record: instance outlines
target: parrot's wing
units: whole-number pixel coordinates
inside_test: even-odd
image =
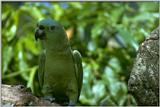
[[[41,55],[40,53],[39,63],[38,76],[38,77],[40,88],[42,88],[44,79],[44,74],[45,70],[44,72],[45,68],[45,60],[46,56],[45,58],[46,54],[45,56],[45,51],[42,51]]]
[[[76,71],[75,69],[76,73],[76,76],[78,84],[78,96],[79,98],[82,86],[83,78],[83,74],[82,61],[81,54],[76,50],[74,50],[73,53],[74,60],[75,66]]]

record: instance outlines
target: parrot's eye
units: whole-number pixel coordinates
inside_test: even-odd
[[[44,30],[45,28],[45,27],[41,25],[40,24],[39,29]]]
[[[55,29],[55,26],[51,26],[50,29],[53,30]]]

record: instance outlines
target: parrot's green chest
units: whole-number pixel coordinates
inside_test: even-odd
[[[75,68],[71,52],[67,51],[69,52],[53,53],[52,52],[50,53],[48,52],[46,56],[45,67],[44,77],[43,94],[47,95],[53,94],[55,96],[61,96],[66,95],[66,90],[68,90],[69,86],[72,81],[76,81],[75,74]],[[73,84],[75,84],[74,82]]]

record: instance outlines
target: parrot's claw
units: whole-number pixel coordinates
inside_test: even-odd
[[[68,107],[69,106],[75,106],[75,103],[73,101],[69,101]]]
[[[67,106],[68,107],[75,106],[75,103],[70,101],[71,102],[64,102],[60,104],[63,106]]]
[[[46,96],[42,99],[49,101],[50,102],[55,102],[55,98],[52,96]]]

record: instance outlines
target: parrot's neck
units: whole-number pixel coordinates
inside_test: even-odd
[[[67,46],[69,47],[65,47],[64,49],[60,48],[62,49],[47,49],[43,51],[46,51],[47,54],[52,56],[56,56],[57,57],[58,56],[63,57],[61,56],[65,56],[71,53],[71,47]]]
[[[43,42],[43,50],[48,51],[46,52],[57,53],[62,53],[67,51],[71,48],[69,42],[57,43],[45,44],[45,42]]]

